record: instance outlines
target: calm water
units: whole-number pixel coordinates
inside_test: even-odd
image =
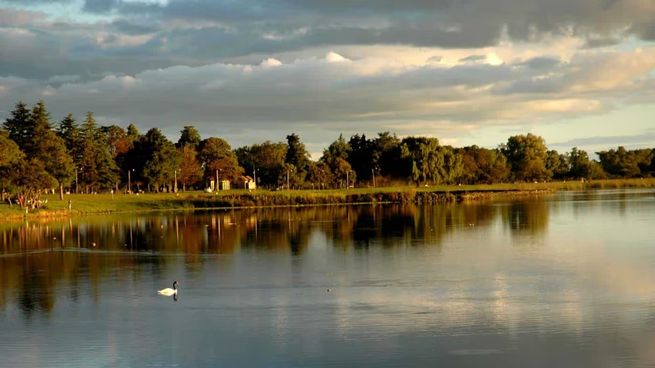
[[[540,199],[441,206],[363,206],[199,213],[144,214],[118,217],[91,217],[64,222],[0,225],[0,367],[426,367],[447,366],[550,367],[655,367],[655,190],[567,192]],[[171,286],[173,279],[180,282],[179,300],[157,295],[156,290]]]

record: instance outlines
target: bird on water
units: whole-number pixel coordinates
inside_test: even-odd
[[[175,281],[173,283],[173,288],[166,288],[161,290],[157,290],[160,295],[164,295],[169,296],[177,294],[177,287],[178,283],[179,282]]]

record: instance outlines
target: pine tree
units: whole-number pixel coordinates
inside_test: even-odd
[[[79,125],[76,121],[70,112],[60,123],[58,128],[57,133],[63,140],[69,153],[73,159],[76,164],[80,160],[80,156],[79,148],[81,143],[81,134]]]
[[[51,126],[49,114],[43,101],[39,101],[33,108],[31,116],[32,125],[31,132],[32,136],[30,141],[25,150],[28,157],[38,160],[44,164],[45,169],[57,182],[59,188],[60,198],[63,201],[63,188],[71,182],[74,172],[74,166],[73,161],[67,150],[63,139],[56,135]]]
[[[31,114],[26,104],[20,101],[15,105],[15,109],[9,114],[11,115],[3,124],[3,128],[8,132],[8,137],[16,143],[20,149],[23,149],[30,140],[30,137],[28,136],[31,118]]]
[[[89,112],[82,126],[80,135],[81,141],[81,158],[79,164],[81,182],[89,189],[108,189],[113,187],[116,183],[118,179],[118,169],[109,150],[109,147],[104,136],[97,127],[93,113]]]

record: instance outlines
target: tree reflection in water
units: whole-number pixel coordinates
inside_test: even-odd
[[[91,297],[98,298],[100,280],[116,270],[129,269],[138,277],[140,273],[161,274],[172,259],[161,255],[182,255],[187,272],[201,271],[206,255],[232,254],[245,250],[263,250],[273,252],[287,252],[294,256],[303,255],[315,235],[323,235],[335,249],[349,249],[366,250],[376,246],[385,248],[415,246],[439,247],[443,238],[453,231],[467,231],[477,226],[490,226],[496,221],[500,221],[514,233],[540,235],[548,225],[548,206],[544,200],[531,200],[498,205],[487,203],[416,206],[412,205],[370,205],[263,209],[251,210],[146,214],[122,216],[97,216],[50,222],[29,222],[0,226],[0,308],[4,309],[10,297],[15,295],[27,318],[35,311],[49,312],[55,304],[55,290],[61,282],[69,286],[71,301],[77,300],[81,285],[88,285]]]

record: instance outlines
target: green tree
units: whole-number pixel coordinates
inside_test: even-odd
[[[291,134],[287,136],[287,150],[285,159],[285,163],[288,164],[293,165],[295,176],[297,180],[297,186],[301,186],[303,185],[307,175],[310,162],[310,156],[306,149],[304,144],[300,140],[299,136],[295,134]]]
[[[19,101],[15,106],[14,110],[10,112],[10,116],[3,124],[3,128],[8,132],[8,137],[16,143],[20,149],[24,149],[31,141],[32,136],[31,123],[31,114],[26,104],[21,101]]]
[[[244,168],[245,172],[249,174],[256,172],[257,185],[264,187],[277,187],[279,178],[282,174],[284,168],[287,149],[287,145],[281,142],[273,143],[268,140],[260,144],[256,144],[239,148],[235,151],[239,165]]]
[[[474,146],[465,147],[459,150],[462,157],[462,173],[458,180],[464,183],[472,184],[481,183],[496,183],[505,181],[509,175],[509,168],[505,156],[496,149],[489,149],[483,148],[473,145]]]
[[[80,150],[81,144],[81,135],[80,128],[72,114],[70,112],[60,123],[57,132],[58,136],[62,138],[68,151],[74,162],[76,165],[81,159],[81,154]]]
[[[32,142],[26,146],[26,152],[29,157],[39,160],[43,163],[47,172],[57,181],[59,192],[60,200],[63,200],[63,188],[69,184],[73,178],[75,169],[73,161],[67,150],[64,140],[55,133],[52,129],[50,121],[49,114],[43,101],[39,101],[34,107],[31,114],[32,126]]]
[[[88,112],[85,120],[82,126],[80,135],[81,143],[80,151],[81,153],[81,158],[78,165],[80,181],[86,188],[87,192],[104,189],[105,190],[112,188],[117,184],[118,178],[118,168],[112,156],[105,136],[97,126],[92,112]]]
[[[360,181],[363,180],[371,180],[374,172],[377,176],[380,172],[380,168],[377,163],[374,163],[373,152],[374,145],[372,141],[367,139],[365,135],[354,134],[349,140],[348,144],[350,151],[348,155],[348,161],[355,172]]]
[[[205,178],[210,179],[214,178],[218,171],[219,180],[226,180],[235,181],[243,173],[243,169],[239,166],[237,158],[235,154],[231,149],[230,145],[224,140],[220,138],[211,137],[202,141],[200,147],[199,158],[205,170]]]
[[[461,156],[455,154],[451,148],[444,147],[440,147],[438,139],[426,137],[405,137],[401,143],[401,157],[405,161],[404,166],[409,174],[409,178],[417,184],[430,182],[435,184],[451,182],[461,175],[463,165]]]
[[[187,145],[190,145],[196,149],[199,147],[201,141],[201,137],[198,131],[195,127],[191,126],[184,126],[183,130],[181,130],[181,134],[177,144],[178,147],[183,147]]]
[[[456,182],[459,177],[461,177],[464,168],[463,163],[463,158],[452,146],[439,146],[437,149],[442,158],[443,165],[437,167],[437,174],[435,179],[436,183],[443,183],[452,184]]]
[[[508,139],[507,143],[501,146],[501,152],[505,155],[510,166],[512,175],[515,180],[528,181],[546,180],[550,178],[552,174],[546,167],[547,153],[547,149],[544,138],[529,133],[526,135],[519,135],[513,136]]]
[[[333,184],[340,187],[347,187],[353,184],[356,179],[356,174],[348,161],[348,156],[351,151],[350,147],[341,134],[338,139],[329,145],[329,147],[324,151],[320,161],[326,164],[332,174]]]
[[[176,170],[179,168],[182,158],[172,142],[167,139],[158,128],[152,128],[142,137],[141,144],[145,159],[142,171],[142,176],[149,186],[158,192],[162,189],[171,190],[175,175]]]
[[[132,140],[130,141],[134,142],[141,137],[141,135],[138,129],[135,125],[134,123],[130,123],[127,128],[127,136]]]
[[[2,201],[8,198],[8,193],[14,192],[16,188],[14,186],[14,180],[18,166],[24,158],[24,154],[15,142],[9,138],[6,132],[0,130],[0,193]]]
[[[64,141],[68,150],[71,151],[80,143],[80,130],[79,125],[72,114],[68,113],[61,121],[57,130],[57,133]]]
[[[373,142],[372,165],[375,170],[379,170],[380,175],[399,178],[407,178],[408,174],[405,169],[402,161],[401,142],[396,135],[389,132],[378,133],[378,137]]]
[[[631,178],[640,176],[641,171],[637,157],[634,152],[626,150],[624,146],[619,146],[616,150],[612,149],[605,151],[597,152],[602,167],[606,173],[613,177],[620,177]]]
[[[567,177],[570,173],[570,158],[565,155],[558,153],[555,149],[547,151],[546,163],[545,165],[547,170],[551,172],[553,178],[560,179]]]
[[[14,174],[12,177],[13,187],[16,188],[16,199],[19,205],[25,209],[32,208],[32,209],[40,207],[40,197],[41,191],[45,188],[50,188],[56,185],[56,181],[45,169],[43,162],[36,159],[20,160],[16,166],[12,168]]]
[[[325,189],[330,187],[335,181],[334,177],[330,168],[326,163],[318,161],[318,163],[314,163],[310,164],[308,180],[312,182],[313,188],[320,189]]]
[[[592,163],[588,156],[587,152],[583,150],[578,150],[578,147],[573,147],[569,155],[570,165],[570,171],[569,176],[573,178],[581,178],[590,179],[592,178],[593,170]]]

